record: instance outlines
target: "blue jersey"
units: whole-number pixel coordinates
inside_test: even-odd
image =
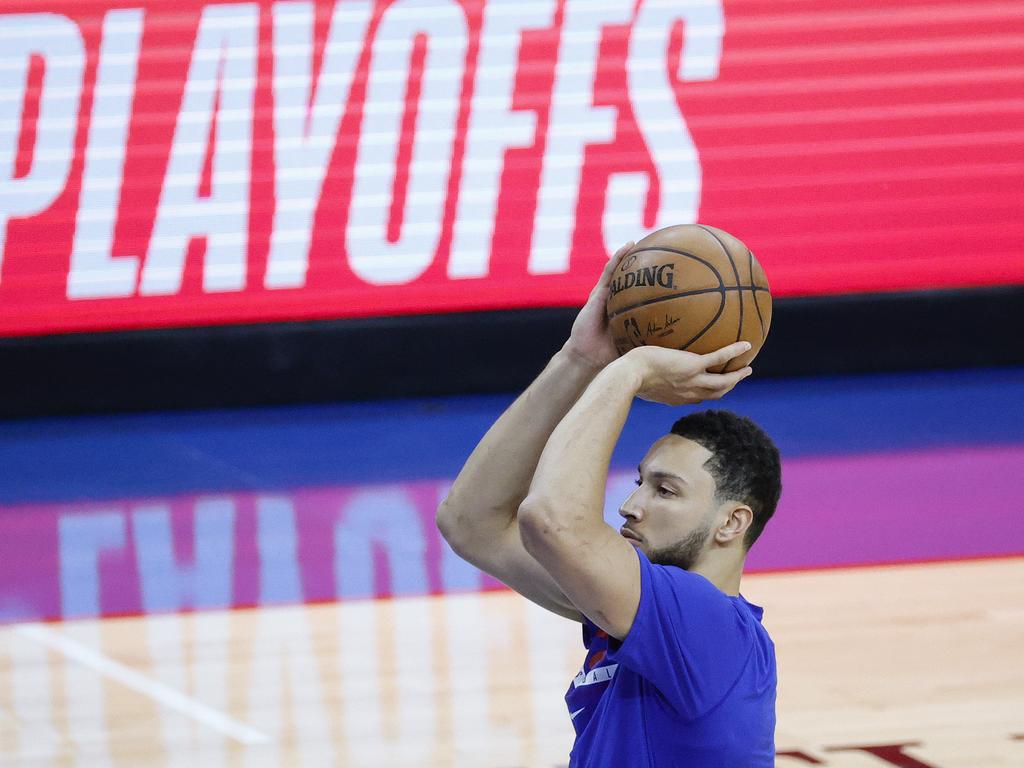
[[[620,643],[584,618],[583,635],[587,653],[583,668],[571,683],[566,698],[576,735],[569,768],[774,768],[776,669],[773,643],[761,623],[763,610],[740,597],[727,596],[702,576],[671,566],[653,565],[640,550],[641,596],[637,614],[626,638]]]

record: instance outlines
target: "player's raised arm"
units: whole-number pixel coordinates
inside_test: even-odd
[[[704,356],[656,347],[636,348],[605,368],[595,379],[555,429],[541,455],[529,493],[519,510],[519,525],[526,550],[550,574],[558,588],[579,611],[614,638],[625,639],[634,620],[640,598],[640,569],[631,544],[603,520],[604,495],[610,458],[635,395],[673,405],[692,404],[721,397],[750,373],[750,367],[726,374],[708,373],[751,349],[749,343],[741,341]]]
[[[607,329],[606,306],[610,277],[618,262],[634,244],[628,243],[612,257],[575,322],[569,340],[527,390],[502,415],[473,451],[437,512],[437,524],[443,536],[459,555],[535,602],[559,614],[578,619],[578,613],[547,572],[523,548],[517,523],[517,510],[528,491],[539,458],[552,431],[598,372],[618,356]]]

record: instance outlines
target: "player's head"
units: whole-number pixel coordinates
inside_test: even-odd
[[[690,569],[708,549],[728,546],[744,554],[757,539],[774,512],[781,490],[781,466],[778,450],[769,436],[751,420],[722,409],[692,413],[674,423],[670,433],[656,442],[641,462],[637,490],[621,505],[620,514],[625,517],[624,532],[654,562]]]

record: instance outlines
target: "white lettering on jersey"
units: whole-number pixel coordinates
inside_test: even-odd
[[[351,269],[366,282],[380,285],[408,283],[420,276],[432,263],[440,236],[460,100],[467,42],[466,15],[456,2],[439,3],[435,0],[398,0],[386,9],[375,36],[355,169],[349,222],[345,233]],[[407,75],[417,35],[427,38],[424,64],[400,233],[392,242],[388,235],[406,96]]]
[[[104,19],[80,197],[66,290],[68,299],[128,296],[135,293],[140,257],[133,255],[113,257],[112,248],[116,218],[121,193],[128,128],[136,85],[144,13],[140,8],[108,11]]]
[[[617,670],[618,664],[608,664],[610,665],[596,667],[588,672],[581,670],[573,680],[573,686],[577,688],[583,686],[607,682],[614,677]]]
[[[210,5],[204,9],[199,25],[149,249],[142,273],[140,293],[148,295],[177,293],[181,287],[186,252],[193,237],[206,237],[203,285],[205,291],[237,291],[244,288],[246,275],[253,116],[259,11],[256,3]],[[209,197],[200,196],[200,185],[209,142],[212,142],[212,172]]]
[[[33,215],[45,210],[63,190],[70,172],[85,59],[83,42],[78,27],[64,16],[48,13],[3,15],[0,19],[0,263],[6,242],[7,223],[12,218]],[[16,166],[31,59],[34,54],[43,58],[45,67],[40,96],[31,166],[26,174],[16,179]]]
[[[480,52],[477,64],[465,151],[448,273],[449,278],[469,278],[487,276],[504,153],[508,148],[530,146],[535,139],[537,118],[534,112],[512,110],[512,98],[523,29],[551,27],[555,10],[553,2],[523,4],[517,0],[491,0],[484,7]]]
[[[312,76],[314,6],[312,2],[278,2],[273,5],[275,204],[274,219],[264,285],[269,288],[293,288],[305,285],[314,216],[372,11],[372,3],[365,0],[339,2],[335,5],[318,78],[314,83]]]
[[[532,274],[562,273],[567,271],[585,148],[589,143],[609,142],[614,138],[617,109],[610,106],[593,107],[593,90],[603,25],[627,23],[631,18],[631,3],[596,3],[591,0],[567,0],[556,67],[541,179],[528,271]]]

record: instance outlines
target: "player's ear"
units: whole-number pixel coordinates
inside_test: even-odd
[[[753,522],[753,512],[749,506],[732,502],[727,507],[728,515],[715,532],[715,539],[717,543],[724,545],[738,539],[742,539]]]

